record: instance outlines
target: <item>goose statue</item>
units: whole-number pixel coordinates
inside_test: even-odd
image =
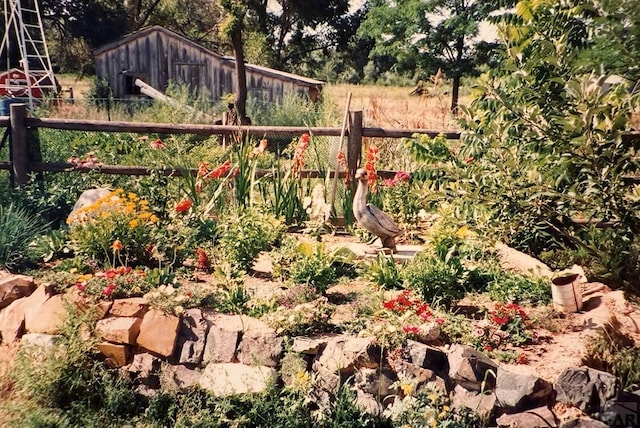
[[[385,253],[389,252],[392,253],[396,252],[396,245],[395,238],[401,233],[401,229],[396,225],[390,216],[374,205],[367,203],[366,199],[368,191],[368,178],[366,170],[359,168],[354,175],[358,183],[353,203],[353,213],[358,223],[368,231],[380,238],[382,245],[382,249]]]

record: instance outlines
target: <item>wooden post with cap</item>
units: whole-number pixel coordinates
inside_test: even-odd
[[[27,116],[27,104],[10,104],[10,127],[11,131],[10,146],[10,160],[12,165],[11,174],[11,182],[14,187],[18,187],[27,184],[29,180],[29,175],[27,136],[27,128],[25,124],[25,120]]]

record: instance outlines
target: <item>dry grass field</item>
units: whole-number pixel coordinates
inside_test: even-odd
[[[365,126],[373,126],[391,128],[414,128],[437,130],[455,130],[456,126],[449,109],[451,100],[447,87],[438,89],[430,88],[430,94],[420,96],[410,95],[414,87],[404,87],[339,84],[335,85],[327,84],[324,89],[324,95],[328,101],[335,104],[341,116],[345,108],[348,93],[352,94],[350,110],[355,111],[359,110],[363,111]],[[74,99],[78,101],[77,105],[71,105],[64,103],[54,115],[60,117],[67,117],[104,119],[103,114],[89,109],[82,102],[91,87],[91,79],[86,77],[80,78],[74,75],[58,75],[58,79],[63,89],[73,88]],[[460,103],[464,104],[469,99],[463,92]],[[63,98],[69,98],[68,92],[63,92]]]
[[[324,89],[325,96],[340,107],[344,111],[348,94],[352,92],[352,98],[349,109],[355,111],[359,110],[363,111],[365,126],[372,126],[392,128],[403,128],[441,130],[453,130],[458,129],[450,112],[451,99],[447,88],[432,90],[429,95],[410,95],[414,88],[408,87],[374,86],[341,84],[339,85],[327,85]],[[468,100],[469,96],[463,96],[459,103],[464,104]]]

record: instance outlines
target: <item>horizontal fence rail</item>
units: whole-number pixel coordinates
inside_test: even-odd
[[[44,118],[27,117],[27,104],[10,104],[10,116],[0,116],[0,126],[11,129],[10,161],[0,161],[0,170],[10,170],[13,184],[19,186],[28,183],[30,172],[97,172],[105,174],[126,175],[149,175],[153,173],[174,177],[197,174],[197,169],[153,168],[143,166],[105,165],[81,166],[66,162],[34,162],[29,160],[27,154],[27,130],[43,128],[78,131],[135,133],[190,134],[205,136],[218,135],[226,136],[235,135],[265,136],[282,135],[298,136],[304,133],[320,136],[340,137],[343,133],[340,127],[231,126],[227,125],[181,124]],[[427,135],[433,137],[441,135],[450,140],[460,140],[461,132],[424,129],[406,129],[371,127],[363,127],[362,111],[352,111],[349,115],[349,122],[344,134],[347,139],[347,173],[339,172],[339,177],[344,177],[348,173],[353,184],[355,171],[360,165],[363,138],[410,138],[417,134]],[[623,141],[634,145],[635,149],[640,149],[640,132],[627,132],[622,135]],[[326,174],[313,170],[301,171],[301,178],[325,178]],[[628,183],[640,183],[640,176],[627,175],[622,178]],[[392,178],[396,171],[379,170],[378,175],[382,178]],[[259,170],[256,175],[261,176],[272,174],[272,170]],[[335,172],[331,171],[328,176],[334,177]]]

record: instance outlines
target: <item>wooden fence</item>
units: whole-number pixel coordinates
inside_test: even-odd
[[[10,127],[10,161],[0,161],[0,170],[10,171],[14,185],[19,186],[28,183],[30,172],[63,172],[76,171],[80,172],[95,171],[106,174],[129,175],[149,175],[154,172],[169,176],[180,176],[198,173],[195,169],[183,170],[171,168],[151,168],[143,166],[103,165],[84,167],[66,162],[51,162],[45,163],[32,161],[28,158],[27,133],[28,129],[46,128],[79,131],[178,134],[191,134],[207,136],[214,135],[235,135],[241,133],[260,137],[266,135],[298,136],[306,132],[316,136],[341,136],[342,129],[337,127],[311,127],[251,126],[240,127],[236,126],[129,122],[43,118],[27,117],[27,106],[23,104],[10,104],[10,116],[0,116],[0,127]],[[446,132],[423,129],[392,129],[369,127],[363,127],[363,116],[361,111],[351,111],[349,115],[348,126],[344,134],[347,139],[347,169],[353,183],[354,174],[361,161],[362,142],[364,137],[391,138],[401,138],[410,137],[417,133],[433,136],[443,134],[450,139],[460,139],[460,134],[456,132]],[[302,177],[320,177],[320,172],[307,170],[302,172]],[[390,171],[379,171],[380,177],[388,177],[394,174]]]
[[[150,133],[212,135],[236,135],[240,132],[259,137],[266,135],[298,136],[307,132],[317,136],[341,136],[343,129],[336,127],[312,127],[248,126],[240,128],[235,126],[128,122],[42,118],[27,117],[27,104],[10,104],[10,116],[0,116],[0,127],[10,127],[10,161],[0,161],[0,170],[10,170],[13,184],[19,186],[28,183],[30,172],[66,172],[75,171],[82,172],[95,171],[106,174],[129,175],[149,175],[154,172],[169,176],[180,176],[198,173],[195,169],[183,170],[171,168],[151,168],[142,166],[102,165],[84,167],[66,162],[35,162],[28,159],[27,134],[28,129],[46,128],[65,130],[105,132]],[[345,134],[347,141],[347,170],[353,184],[355,171],[360,166],[363,138],[408,138],[415,134],[424,134],[434,137],[442,134],[448,139],[456,140],[460,138],[460,133],[423,129],[394,129],[363,126],[363,115],[361,111],[351,111],[349,115],[348,125]],[[640,132],[630,132],[623,135],[623,139],[636,144],[640,141]],[[305,170],[302,177],[320,177],[320,171]],[[393,177],[394,171],[383,171],[377,173],[383,178]],[[640,176],[628,176],[624,180],[640,183]]]

